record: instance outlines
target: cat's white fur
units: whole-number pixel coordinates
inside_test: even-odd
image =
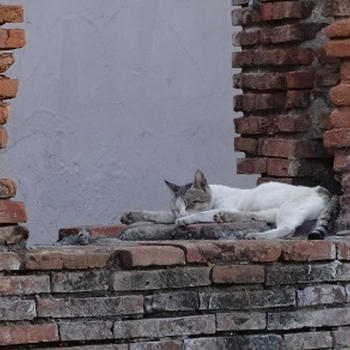
[[[271,239],[284,238],[293,235],[297,227],[307,220],[313,220],[317,219],[324,208],[327,202],[326,198],[319,192],[320,187],[311,187],[297,186],[274,182],[269,182],[252,189],[243,189],[233,188],[221,185],[208,185],[212,196],[209,210],[188,215],[176,219],[176,224],[182,226],[194,223],[207,222],[227,222],[241,220],[245,218],[250,218],[275,224],[276,228],[264,232],[251,234],[246,238]]]

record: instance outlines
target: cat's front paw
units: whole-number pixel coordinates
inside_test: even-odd
[[[188,224],[184,218],[178,218],[177,220],[176,218],[175,225],[178,227],[183,227],[187,225],[188,225]]]
[[[128,225],[135,223],[135,222],[144,221],[144,219],[141,212],[133,211],[129,212],[126,212],[121,216],[120,221],[122,223]]]

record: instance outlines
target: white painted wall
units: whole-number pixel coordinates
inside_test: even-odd
[[[180,183],[190,181],[196,168],[205,171],[211,183],[223,183],[246,187],[254,185],[254,178],[235,175],[235,164],[233,151],[231,41],[230,0],[38,0],[13,0],[5,3],[24,5],[27,47],[16,52],[16,62],[8,75],[21,79],[18,97],[12,103],[12,114],[8,122],[9,142],[8,150],[2,156],[2,175],[18,180],[19,188],[17,199],[26,201],[32,243],[55,242],[59,227],[83,224],[109,224],[117,222],[122,211],[146,208],[151,209],[167,207],[168,193],[163,183],[164,178]]]

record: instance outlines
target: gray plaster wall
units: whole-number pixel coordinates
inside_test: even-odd
[[[18,97],[12,103],[12,113],[8,123],[9,141],[8,150],[1,155],[1,176],[16,179],[19,186],[17,199],[25,201],[28,212],[28,224],[31,234],[31,243],[46,243],[55,241],[60,227],[84,224],[115,224],[124,210],[167,208],[169,195],[163,182],[164,178],[177,183],[189,182],[196,168],[203,169],[211,183],[222,183],[245,187],[253,186],[255,178],[235,175],[235,163],[233,150],[232,99],[231,39],[232,29],[230,18],[231,0],[15,0],[3,2],[9,4],[23,4],[25,11],[26,47],[16,52],[16,62],[8,74],[21,80]]]

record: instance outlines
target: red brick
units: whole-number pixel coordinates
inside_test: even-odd
[[[258,30],[242,31],[234,34],[233,37],[233,45],[236,46],[248,46],[255,45],[259,43],[260,43],[260,29],[256,29]]]
[[[6,223],[23,223],[27,220],[25,207],[23,202],[18,201],[0,200],[0,222],[1,224]]]
[[[270,110],[277,109],[285,107],[286,101],[286,95],[283,93],[269,93],[271,94],[266,93],[254,94],[247,94],[235,96],[235,110],[238,111],[252,112],[253,111]]]
[[[284,116],[277,116],[274,124],[274,128],[276,132],[285,132],[283,133],[292,132],[300,132],[307,131],[310,129],[311,125],[311,121],[309,116],[307,115],[297,115],[295,116],[291,115],[288,115]]]
[[[263,283],[265,279],[264,270],[264,266],[260,265],[215,265],[212,271],[212,282],[218,284],[227,284],[231,283],[238,284],[259,283]]]
[[[323,15],[331,17],[345,17],[349,16],[350,10],[350,2],[346,0],[328,0],[325,5],[323,12]]]
[[[312,49],[281,49],[259,50],[250,50],[237,52],[233,54],[233,68],[238,67],[266,66],[301,65],[307,65],[311,64],[314,58],[313,59]]]
[[[59,239],[60,240],[67,236],[74,235],[78,235],[82,230],[88,231],[92,238],[119,238],[124,231],[127,227],[127,225],[119,224],[114,225],[106,226],[102,225],[88,226],[81,226],[66,228],[61,228],[58,233]]]
[[[254,135],[270,133],[272,128],[272,124],[273,120],[271,118],[254,116],[248,116],[250,117],[235,118],[234,120],[235,126],[235,130],[237,133],[250,135]]]
[[[222,250],[222,254],[227,260],[241,262],[249,261],[250,262],[273,262],[278,260],[281,254],[281,244],[278,242],[254,241],[246,241],[243,240],[239,241],[217,241],[215,244]]]
[[[312,88],[314,85],[314,72],[302,71],[297,71],[295,72],[289,72],[286,74],[286,78],[287,84],[288,89],[297,89]]]
[[[340,72],[340,74],[341,80],[345,81],[349,81],[350,79],[350,61],[348,61],[341,63]]]
[[[235,87],[243,89],[262,90],[264,91],[269,90],[283,90],[286,88],[286,84],[285,75],[281,73],[246,73],[244,74],[238,74],[234,76]]]
[[[25,276],[20,276],[0,277],[0,296],[15,295],[27,295],[41,293],[50,293],[50,280],[49,276],[42,276],[44,275],[37,276],[33,276],[27,275]]]
[[[237,173],[240,174],[255,174],[266,173],[267,167],[267,165],[266,158],[246,158],[244,159],[237,159]]]
[[[337,242],[335,243],[337,248],[337,258],[340,260],[350,260],[350,243],[349,241],[345,241],[343,242]]]
[[[349,108],[336,108],[331,114],[329,120],[331,129],[332,128],[350,128],[350,112]]]
[[[0,179],[0,199],[8,199],[15,196],[16,194],[17,187],[15,182],[13,180],[9,179]]]
[[[21,259],[19,255],[15,253],[9,252],[0,252],[0,271],[4,270],[8,271],[15,270],[19,270],[21,265]]]
[[[135,247],[128,247],[120,251],[120,258],[122,266],[130,268],[130,267],[147,266],[160,266],[181,265],[185,265],[185,257],[184,253],[182,249],[170,246],[137,246]]]
[[[234,145],[235,151],[244,152],[245,152],[248,154],[255,154],[257,150],[257,140],[253,138],[249,138],[237,137],[234,140]]]
[[[348,128],[337,128],[339,129],[334,129],[328,130],[325,132],[323,141],[326,148],[338,148],[349,147],[350,145],[350,129]]]
[[[289,1],[282,2],[277,2],[262,4],[259,15],[261,21],[284,20],[293,18],[294,19],[308,18],[311,13],[312,7],[309,5],[312,3]]]
[[[330,97],[332,102],[337,106],[341,106],[350,105],[350,83],[346,82],[342,83],[335,87],[331,88],[330,93]]]
[[[25,253],[25,268],[31,270],[47,270],[70,269],[84,269],[105,267],[111,255],[111,251],[104,249],[94,248],[96,249],[87,248],[77,249],[79,248],[69,249],[71,248],[63,249],[43,249],[31,251]]]
[[[310,94],[311,94],[310,90],[289,90],[287,93],[287,97],[285,105],[286,108],[299,108],[299,107],[303,108],[309,106],[311,102],[310,98]]]
[[[27,324],[15,325],[8,325],[0,326],[0,345],[25,344],[48,342],[58,341],[59,339],[57,325],[53,323],[41,324],[31,325],[33,324],[25,323]]]
[[[350,57],[350,39],[344,39],[342,40],[332,40],[327,42],[325,46],[327,55],[331,56],[332,57]]]
[[[334,153],[335,157],[334,158],[334,165],[333,167],[334,171],[338,172],[350,169],[350,154],[345,152],[344,150],[336,150]]]
[[[3,99],[10,99],[16,97],[18,89],[18,80],[16,79],[10,79],[6,77],[2,76],[0,76],[0,98]]]
[[[298,158],[312,158],[325,156],[322,151],[321,146],[316,143],[312,143],[311,141],[303,140],[277,139],[265,139],[262,143],[261,150],[261,154],[265,156],[280,157],[284,157],[289,159]]]
[[[7,132],[5,128],[0,126],[0,149],[5,148],[7,148],[8,142],[8,136]]]
[[[349,19],[345,19],[336,22],[329,25],[325,30],[326,35],[330,38],[343,37],[349,37],[350,35],[350,21]]]
[[[291,241],[282,245],[282,259],[285,261],[312,261],[327,260],[331,260],[335,259],[336,252],[335,247],[333,243],[329,241]]]
[[[25,33],[23,29],[4,29],[0,28],[0,49],[14,49],[23,47],[25,44]]]
[[[1,125],[6,123],[8,119],[10,112],[10,104],[6,103],[7,102],[0,101],[0,123]]]
[[[290,173],[291,173],[290,168],[293,165],[291,161],[287,159],[277,158],[268,158],[267,161],[267,174],[270,175],[275,176],[286,177],[291,176]]]
[[[24,19],[23,16],[23,7],[21,6],[0,5],[0,25],[4,24],[5,23],[22,23]]]
[[[14,61],[14,57],[12,53],[8,54],[0,54],[0,73],[2,73],[6,71],[9,67],[11,67],[15,60]]]

